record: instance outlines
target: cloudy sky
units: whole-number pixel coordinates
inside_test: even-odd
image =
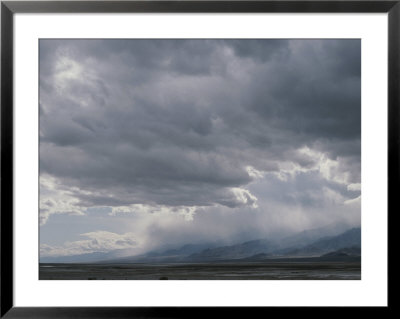
[[[138,254],[161,246],[214,241],[235,242],[254,238],[277,237],[306,229],[343,223],[353,226],[360,226],[361,88],[361,42],[356,40],[40,40],[40,234],[41,256],[67,255],[123,249]]]

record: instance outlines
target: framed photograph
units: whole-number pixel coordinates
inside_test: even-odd
[[[339,311],[345,307],[389,309],[389,216],[395,209],[395,193],[399,185],[399,93],[400,3],[396,1],[1,1],[1,315],[8,318],[57,317],[102,318],[162,317],[225,316],[235,312],[265,314],[285,310]]]

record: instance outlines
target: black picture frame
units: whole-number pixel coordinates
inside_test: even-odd
[[[388,13],[388,67],[388,184],[388,211],[389,225],[393,226],[393,214],[398,213],[397,202],[399,183],[399,157],[400,131],[399,127],[400,109],[400,1],[371,1],[367,0],[351,1],[282,1],[273,1],[1,1],[1,298],[1,317],[12,318],[155,318],[197,317],[238,315],[245,317],[253,317],[256,313],[263,316],[275,313],[281,315],[288,311],[296,311],[296,315],[302,315],[312,309],[317,314],[326,314],[327,307],[287,307],[283,309],[276,307],[245,307],[231,308],[219,307],[215,308],[205,307],[155,307],[151,308],[141,307],[15,307],[13,301],[13,153],[13,17],[15,13],[109,13],[132,12],[186,13],[215,12],[242,12],[251,13],[260,12],[281,13],[285,12],[324,13]],[[376,311],[389,311],[393,303],[389,288],[388,307],[356,308],[372,314]],[[390,252],[393,233],[388,225],[388,246]],[[329,307],[329,313],[334,315],[343,309],[339,307]],[[388,266],[391,260],[388,253]],[[388,272],[392,279],[392,272]]]

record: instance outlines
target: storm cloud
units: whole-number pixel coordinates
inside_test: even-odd
[[[150,212],[163,206],[171,211],[200,211],[205,209],[266,210],[262,205],[273,192],[285,204],[297,205],[305,211],[307,207],[317,205],[323,210],[329,192],[335,193],[342,203],[360,196],[359,187],[351,186],[360,184],[361,133],[361,42],[356,40],[109,40],[40,40],[40,164],[42,225],[54,213],[83,214],[92,207],[110,207],[115,213],[147,207]],[[269,191],[259,191],[267,182]]]

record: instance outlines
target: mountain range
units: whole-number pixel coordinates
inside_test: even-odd
[[[332,253],[345,248],[351,249],[354,248],[361,248],[361,228],[353,228],[335,236],[329,236],[323,237],[309,243],[298,243],[287,246],[282,242],[275,242],[264,239],[251,241],[235,245],[208,249],[202,251],[188,256],[187,259],[193,261],[210,261],[239,259],[257,256],[260,260],[260,255],[267,259],[276,258],[316,257],[320,257],[328,253]]]
[[[322,261],[341,260],[361,260],[361,229],[356,227],[343,231],[342,225],[334,227],[327,227],[304,231],[278,240],[264,238],[247,241],[229,245],[222,245],[218,242],[195,244],[187,244],[180,247],[161,249],[137,256],[119,257],[125,252],[115,251],[104,253],[100,252],[80,255],[53,257],[41,257],[40,263],[92,263],[96,262],[109,263],[155,263],[178,262],[214,262],[233,261],[237,262],[244,261],[280,260],[280,261],[296,259],[297,260],[315,258]]]

